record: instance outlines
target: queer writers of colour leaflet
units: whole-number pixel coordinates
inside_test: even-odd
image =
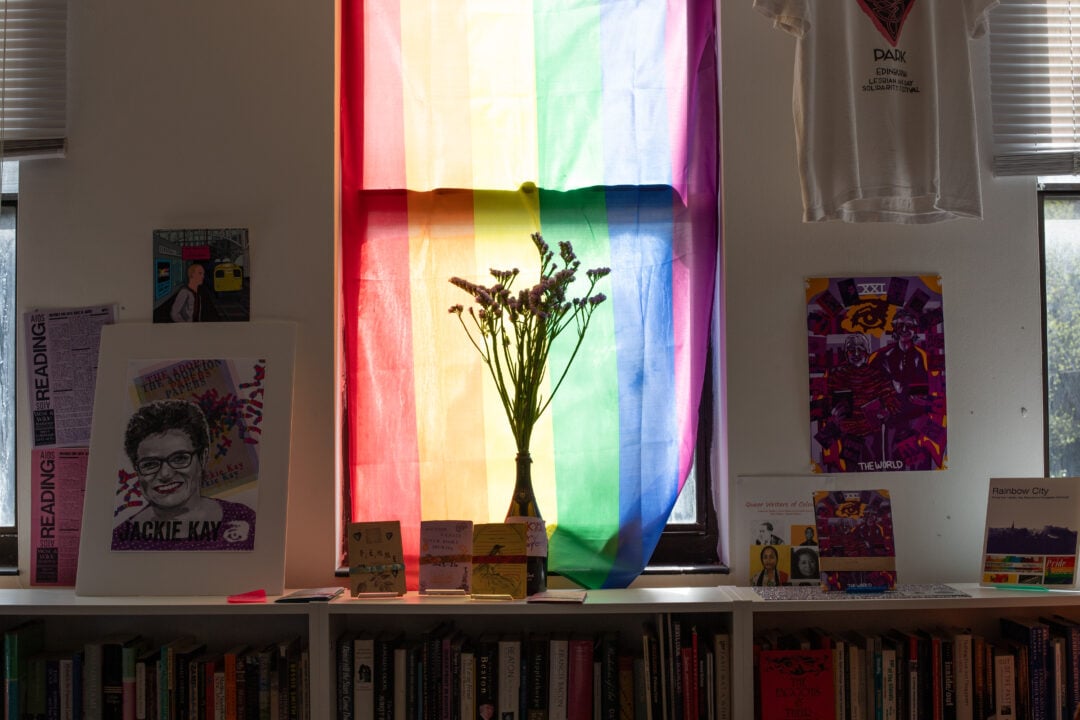
[[[33,310],[25,314],[26,345],[29,403],[31,411],[33,447],[68,446],[89,446],[101,327],[115,322],[115,305],[49,310]]]
[[[990,480],[981,579],[983,585],[1007,584],[1069,586],[1075,584],[1078,532],[1080,521],[1080,477],[1059,478],[995,478]]]
[[[747,566],[737,562],[732,570],[752,586],[797,585],[818,586],[820,582],[818,540],[814,517],[813,493],[824,486],[831,486],[832,480],[819,475],[773,477],[741,476],[736,479],[735,502],[735,535],[740,557],[748,560]]]
[[[74,586],[75,582],[82,521],[83,502],[89,452],[87,448],[34,448],[31,454],[32,463],[30,560],[31,586]]]
[[[814,472],[825,473],[941,470],[947,466],[945,351],[941,279],[935,276],[808,278],[806,288],[808,343],[811,461]]]
[[[128,367],[128,407],[123,446],[117,449],[116,494],[111,550],[117,551],[247,551],[254,550],[261,436],[264,413],[274,411],[265,399],[266,360],[254,358],[225,359],[132,360]]]

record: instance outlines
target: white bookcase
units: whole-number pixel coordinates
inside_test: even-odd
[[[161,642],[189,632],[205,640],[211,648],[222,649],[240,642],[258,644],[300,634],[310,650],[311,718],[334,718],[335,709],[334,639],[347,630],[399,630],[418,637],[445,619],[469,633],[510,631],[621,632],[626,644],[660,613],[700,614],[702,626],[732,635],[732,718],[752,718],[753,696],[752,667],[754,633],[769,629],[793,630],[817,626],[831,631],[904,629],[963,625],[991,637],[996,636],[998,618],[1004,615],[1034,617],[1056,612],[1080,621],[1080,593],[997,590],[961,583],[953,586],[968,595],[956,598],[906,599],[828,597],[818,600],[764,600],[751,588],[739,587],[590,590],[585,604],[553,604],[477,601],[461,598],[425,598],[412,593],[396,599],[359,600],[342,597],[330,603],[286,604],[229,604],[221,597],[79,597],[69,589],[0,590],[0,630],[28,618],[45,618],[47,645],[58,648],[76,647],[105,633],[134,631]]]

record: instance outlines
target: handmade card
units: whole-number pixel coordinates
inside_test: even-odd
[[[467,520],[421,521],[420,530],[419,589],[422,594],[437,591],[459,591],[468,595],[471,590],[473,523]]]
[[[821,491],[814,493],[814,506],[818,541],[820,578],[824,590],[838,590],[876,588],[894,589],[896,584],[895,549],[890,496],[886,489],[872,490],[841,490]]]
[[[283,587],[295,327],[292,323],[270,322],[233,325],[177,325],[123,324],[107,326],[102,331],[76,590],[84,595],[228,595],[255,588],[279,595]]]
[[[995,478],[990,480],[980,582],[984,585],[1015,584],[1022,585],[1073,586],[1076,580],[1077,545],[1080,522],[1080,477],[1059,478]]]
[[[348,528],[349,574],[351,595],[391,594],[402,595],[406,592],[404,557],[400,521],[388,521],[351,523]]]
[[[472,594],[483,596],[509,596],[516,599],[526,598],[527,528],[523,524],[486,523],[473,525],[472,574]]]

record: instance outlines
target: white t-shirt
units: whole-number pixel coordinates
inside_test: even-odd
[[[804,221],[824,221],[922,223],[982,216],[978,155],[967,40],[986,33],[986,14],[999,0],[754,0],[754,7],[797,38],[793,107],[804,205]]]

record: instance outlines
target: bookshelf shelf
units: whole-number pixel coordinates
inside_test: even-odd
[[[687,616],[706,629],[731,635],[731,718],[751,717],[754,700],[752,668],[754,635],[765,630],[794,631],[818,626],[829,631],[912,629],[931,626],[964,626],[992,635],[1002,615],[1033,618],[1055,612],[1080,621],[1080,593],[1011,591],[982,588],[972,583],[949,586],[964,593],[963,597],[767,600],[749,587],[590,590],[584,604],[481,601],[450,597],[422,597],[414,593],[395,599],[361,600],[341,597],[329,603],[277,604],[271,596],[266,604],[228,604],[224,597],[79,597],[69,589],[0,590],[0,628],[7,629],[26,619],[44,618],[47,644],[61,646],[87,642],[103,634],[135,631],[162,641],[174,634],[189,633],[205,638],[218,651],[235,642],[264,643],[292,634],[300,635],[310,652],[310,718],[334,718],[336,703],[335,640],[345,632],[403,633],[420,637],[446,619],[466,633],[586,633],[619,632],[628,646],[638,645],[642,627],[665,614]]]

